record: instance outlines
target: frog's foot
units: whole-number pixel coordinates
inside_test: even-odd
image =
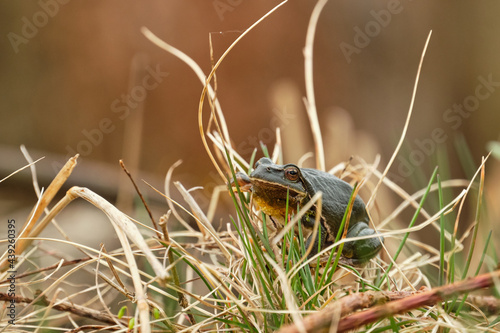
[[[325,256],[319,258],[319,267],[321,267],[325,266],[328,262],[328,260],[329,258]],[[316,267],[318,266],[318,262],[317,260],[313,260],[309,263],[310,267]]]
[[[342,257],[339,260],[339,264],[346,266],[357,267],[363,267],[367,264],[369,259],[358,259]]]
[[[339,259],[338,264],[341,265],[347,266],[360,267],[364,266],[367,262],[366,260],[362,260],[349,258],[342,256]],[[324,256],[320,258],[319,263],[319,267],[325,267],[329,260],[329,256]],[[317,267],[317,260],[312,260],[309,265],[312,267]],[[335,259],[334,257],[333,259],[330,263],[332,266]]]
[[[359,265],[364,263],[375,257],[382,247],[383,237],[375,237],[367,239],[359,240],[349,242],[345,242],[342,253],[345,258],[355,265]],[[347,238],[373,235],[377,234],[374,230],[369,228],[365,222],[359,222],[351,228],[350,228],[347,234]]]

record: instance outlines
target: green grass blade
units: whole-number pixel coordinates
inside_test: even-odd
[[[426,190],[420,201],[419,206],[415,212],[411,221],[408,227],[409,228],[413,227],[417,219],[429,193],[433,182],[437,174],[438,168],[436,167],[427,186]],[[407,232],[403,237],[395,254],[394,255],[393,260],[388,266],[383,276],[380,281],[379,287],[388,276],[389,273],[393,266],[393,262],[395,262],[399,256],[409,236],[410,232]]]
[[[352,209],[352,205],[356,195],[357,183],[355,183],[347,206],[348,208],[345,212],[340,226],[335,239],[335,243],[339,241],[343,234],[345,226],[347,222],[347,217]],[[338,264],[343,247],[344,243],[342,243],[338,248],[336,258],[328,273],[325,271],[316,289],[320,289],[325,283],[325,281],[331,281],[332,278]],[[332,261],[335,248],[334,247],[331,251],[329,258],[325,267],[329,268]]]
[[[446,251],[445,244],[445,224],[444,213],[441,213],[440,218],[440,258],[438,286],[442,286],[446,280],[445,277],[445,270],[444,268],[445,264],[445,260],[444,255]],[[439,203],[439,211],[443,211],[442,210],[444,206],[443,199],[443,194],[441,184],[441,179],[439,173],[437,176],[438,187]]]
[[[463,269],[462,279],[466,278],[470,265],[474,251],[477,238],[477,234],[478,232],[482,209],[483,196],[484,184],[484,163],[482,167],[480,181],[478,194],[476,211],[475,220],[476,224],[474,228],[471,244],[469,248],[469,251],[464,270]]]

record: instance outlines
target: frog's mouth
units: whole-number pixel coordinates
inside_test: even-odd
[[[300,189],[294,188],[287,184],[287,185],[256,178],[251,178],[247,175],[241,172],[237,173],[235,178],[230,180],[230,183],[234,191],[236,191],[236,183],[242,192],[253,192],[255,196],[266,198],[277,198],[286,199],[287,194],[292,199],[300,201],[302,198],[306,197],[306,192]]]
[[[258,195],[268,197],[280,198],[285,199],[287,195],[291,198],[296,200],[300,200],[306,196],[305,192],[295,188],[288,185],[277,183],[255,178],[251,178],[252,190],[254,193],[254,195]]]
[[[232,186],[233,191],[236,191],[236,183],[237,183],[240,189],[240,191],[245,192],[250,192],[252,189],[252,183],[250,179],[246,174],[239,172],[235,174],[235,179],[231,179],[230,182],[231,188]]]

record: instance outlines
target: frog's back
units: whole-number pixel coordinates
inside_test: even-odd
[[[308,169],[306,168],[301,170],[306,182],[309,194],[313,195],[320,191],[323,193],[322,210],[323,211],[322,215],[328,220],[333,219],[339,227],[348,204],[353,188],[351,185],[335,176],[325,172],[314,169]],[[363,200],[358,196],[357,196],[354,203],[350,223],[350,227],[360,221],[368,222],[369,220]]]

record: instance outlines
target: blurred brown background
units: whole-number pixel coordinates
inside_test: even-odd
[[[184,162],[173,175],[187,187],[214,183],[214,170],[203,148],[198,130],[197,109],[202,86],[191,70],[181,61],[149,42],[139,30],[145,26],[162,39],[189,55],[208,73],[210,69],[209,33],[212,33],[214,57],[218,58],[238,35],[276,5],[278,1],[207,0],[203,1],[170,0],[164,1],[71,1],[44,0],[27,2],[0,1],[0,87],[1,95],[0,160],[1,178],[25,164],[18,147],[23,143],[35,158],[46,156],[38,165],[41,186],[47,186],[59,167],[74,152],[80,152],[79,164],[69,183],[89,187],[114,201],[120,172],[118,159],[127,157],[129,146],[139,144],[138,168],[130,161],[138,179],[143,178],[162,189],[162,179],[171,165],[180,158]],[[449,152],[452,177],[466,177],[454,148],[455,138],[463,133],[477,167],[489,141],[499,139],[500,71],[500,3],[496,1],[332,1],[325,6],[320,18],[314,47],[314,68],[316,97],[327,155],[327,169],[358,154],[370,163],[379,152],[385,167],[400,136],[407,113],[419,60],[428,33],[432,28],[433,33],[421,75],[413,116],[407,138],[408,145],[392,169],[392,177],[407,190],[412,191],[413,168],[424,169],[428,178],[435,162],[432,156],[438,141]],[[218,94],[235,145],[247,159],[259,139],[272,148],[274,127],[280,120],[285,132],[298,124],[304,129],[299,134],[286,136],[285,161],[294,162],[313,147],[300,97],[305,95],[303,53],[307,25],[315,1],[291,0],[252,31],[235,47],[217,71]],[[23,203],[34,204],[30,172],[26,170],[0,184],[3,215],[12,214]],[[139,112],[134,106],[142,101],[143,118],[133,116]],[[134,135],[125,135],[129,123],[136,124]],[[461,112],[451,109],[464,104]],[[30,199],[20,201],[26,192]],[[138,69],[132,71],[133,58]],[[303,114],[290,115],[294,109]],[[143,90],[145,77],[149,85]]]

